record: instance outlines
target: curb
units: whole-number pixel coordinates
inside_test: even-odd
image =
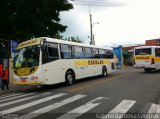
[[[17,85],[9,84],[9,89],[11,90],[7,90],[6,87],[3,91],[0,86],[0,95],[2,95],[16,92],[21,91],[25,91],[34,87],[36,86],[30,85]]]
[[[124,66],[123,65],[122,70],[131,70],[135,68],[132,66]]]

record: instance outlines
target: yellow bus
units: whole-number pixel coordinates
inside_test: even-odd
[[[134,50],[134,67],[137,68],[143,68],[145,72],[151,72],[153,70],[159,70],[160,68],[160,46],[139,46],[141,47],[136,47]]]
[[[14,57],[13,64],[14,79],[13,80],[14,84],[31,84],[46,85],[59,83],[64,82],[69,85],[73,84],[76,80],[84,78],[98,75],[102,75],[105,77],[110,73],[114,71],[115,68],[114,63],[112,48],[108,48],[96,47],[96,46],[73,42],[50,38],[44,37],[40,37],[42,38],[37,38],[23,42],[18,45],[16,53]]]

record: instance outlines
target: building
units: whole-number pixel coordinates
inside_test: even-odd
[[[160,38],[158,39],[146,40],[145,43],[145,45],[151,45],[160,46]]]

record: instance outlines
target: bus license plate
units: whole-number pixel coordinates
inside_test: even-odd
[[[22,83],[26,82],[26,79],[21,79],[21,82],[24,82]]]

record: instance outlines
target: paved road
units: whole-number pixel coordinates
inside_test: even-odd
[[[146,116],[144,117],[151,116],[160,117],[160,115],[154,115],[156,114],[148,115],[143,115],[141,114],[154,113],[160,113],[159,99],[160,97],[160,72],[144,73],[143,70],[129,69],[131,70],[119,70],[113,73],[106,78],[96,77],[85,79],[82,80],[73,85],[68,87],[63,84],[54,85],[50,86],[37,87],[33,87],[26,90],[21,90],[7,94],[1,95],[0,100],[0,118],[13,117],[18,117],[21,119],[29,119],[33,118],[38,119],[71,119],[97,119],[110,117],[114,119],[113,115],[119,118],[135,119],[142,116]]]

